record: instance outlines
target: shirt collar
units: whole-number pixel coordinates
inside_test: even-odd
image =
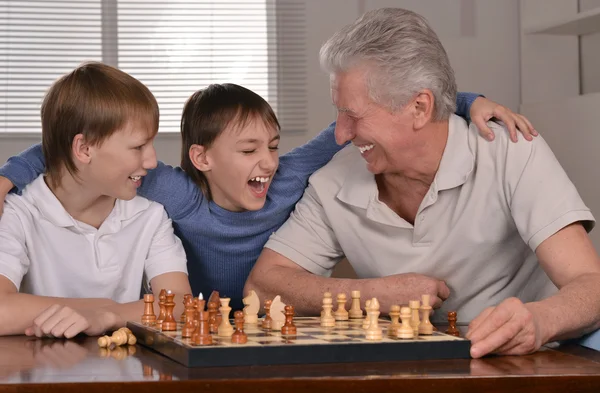
[[[465,120],[458,116],[452,115],[449,120],[449,128],[448,137],[441,161],[432,186],[436,192],[453,188],[464,184],[473,170],[475,161],[474,155],[470,148],[468,139],[469,133],[469,128]],[[373,174],[367,170],[366,164],[355,147],[347,146],[356,150],[356,160],[348,168],[347,175],[337,196],[340,201],[353,206],[367,209],[370,203],[378,198],[378,192],[376,182]]]
[[[66,210],[44,181],[44,175],[40,175],[39,177],[26,187],[23,193],[24,196],[28,195],[34,201],[37,208],[46,219],[58,227],[68,228],[69,227],[75,227],[80,228],[78,221],[73,218]],[[119,230],[122,222],[130,219],[150,206],[151,202],[144,198],[137,196],[129,201],[117,200],[113,209],[100,228],[107,227],[108,232],[115,232]]]

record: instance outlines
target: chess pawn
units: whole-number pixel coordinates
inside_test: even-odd
[[[398,328],[401,326],[399,322],[400,315],[400,311],[401,309],[399,305],[392,305],[390,309],[389,315],[391,320],[391,324],[388,326],[388,330],[387,332],[388,336],[393,337],[397,337],[398,335]]]
[[[247,335],[244,331],[244,315],[243,311],[236,311],[234,314],[234,323],[236,328],[234,332],[231,337],[231,342],[237,344],[243,344],[247,343],[248,339]]]
[[[411,325],[413,328],[414,336],[416,337],[418,336],[420,321],[419,317],[420,301],[418,300],[411,300],[413,301],[409,301],[409,306],[411,310]]]
[[[142,315],[141,322],[143,325],[152,326],[156,321],[156,316],[154,312],[153,306],[154,300],[154,294],[144,294],[143,301],[144,299],[144,314]]]
[[[268,299],[265,302],[264,306],[265,312],[265,316],[262,322],[262,328],[266,330],[271,330],[272,326],[272,319],[270,315],[270,307],[271,309],[272,300]]]
[[[177,323],[173,315],[175,304],[174,300],[175,294],[168,291],[166,295],[165,307],[166,311],[165,314],[165,318],[162,324],[161,331],[177,331]]]
[[[218,335],[222,337],[231,337],[234,332],[234,330],[229,320],[229,315],[231,311],[231,307],[229,307],[230,298],[220,298],[221,307],[219,309],[222,317],[221,322],[218,328]]]
[[[186,322],[186,315],[185,308],[187,305],[189,300],[191,300],[193,303],[193,296],[190,294],[186,294],[183,296],[183,300],[184,310],[180,316],[180,323],[182,323],[182,324]]]
[[[281,334],[285,336],[289,336],[296,335],[297,333],[297,329],[295,325],[293,323],[294,311],[294,307],[290,305],[286,305],[285,308],[285,323],[281,330]]]
[[[335,327],[335,319],[333,315],[332,316],[333,301],[330,293],[329,296],[323,297],[323,308],[320,325],[321,327],[328,328]]]
[[[460,336],[460,333],[456,325],[457,318],[457,314],[456,311],[451,311],[449,312],[448,313],[448,320],[449,326],[445,333],[451,335],[458,337]]]
[[[414,338],[414,332],[413,328],[410,324],[411,320],[411,309],[408,307],[402,307],[400,311],[400,317],[402,322],[401,326],[397,330],[398,334],[398,338],[403,339],[410,339]]]
[[[370,323],[366,330],[366,334],[365,338],[368,340],[381,340],[383,335],[382,334],[382,330],[378,324],[378,320],[380,313],[380,306],[378,301],[375,297],[371,301],[369,310],[366,315],[369,317]]]
[[[324,296],[323,294],[324,299],[327,298],[333,299],[332,298],[332,294],[329,292],[324,292]],[[321,314],[321,318],[323,315],[323,311],[322,309],[320,316]]]
[[[195,330],[192,336],[192,344],[197,345],[211,345],[213,341],[212,340],[212,336],[210,335],[209,324],[209,311],[200,311],[199,321],[198,322]]]
[[[433,326],[429,320],[430,316],[430,312],[432,308],[429,304],[430,302],[430,295],[422,295],[422,302],[420,310],[421,312],[421,321],[419,325],[419,335],[433,335]]]
[[[360,291],[354,290],[355,291],[351,291],[351,296],[352,300],[351,307],[349,311],[349,318],[352,319],[362,319],[363,315],[363,311],[362,311],[360,303],[360,295],[361,297]]]
[[[349,315],[348,311],[345,310],[345,304],[347,299],[346,294],[342,293],[341,293],[337,295],[337,299],[338,308],[334,313],[334,317],[336,321],[345,321],[349,319]]]
[[[156,325],[157,329],[161,329],[162,328],[162,324],[166,316],[166,310],[165,306],[166,296],[166,291],[165,289],[161,289],[159,293],[159,314],[156,321]]]

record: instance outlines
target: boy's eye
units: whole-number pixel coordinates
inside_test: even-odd
[[[134,147],[134,149],[139,150],[141,150],[144,146],[145,145],[142,145]]]
[[[243,150],[242,153],[245,154],[251,154],[255,152],[257,150],[253,149],[251,150]]]

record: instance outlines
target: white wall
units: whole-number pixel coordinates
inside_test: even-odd
[[[411,0],[306,0],[307,17],[308,85],[308,123],[310,132],[303,134],[286,134],[281,141],[281,151],[285,152],[309,139],[334,119],[334,111],[330,100],[328,88],[328,76],[321,72],[318,63],[318,52],[322,43],[339,28],[355,19],[362,11],[387,6],[405,7],[420,13],[428,19],[445,45],[456,73],[460,90],[479,92],[516,110],[519,105],[519,29],[518,0]],[[7,158],[39,140],[39,136],[7,135],[0,134],[0,162],[4,162]],[[179,162],[180,146],[178,134],[160,134],[155,144],[159,158],[168,163],[175,165]]]

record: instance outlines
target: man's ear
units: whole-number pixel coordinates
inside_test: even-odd
[[[75,161],[80,162],[83,164],[88,164],[92,161],[91,147],[86,141],[83,134],[77,134],[74,138],[72,144],[72,155]]]
[[[412,102],[413,107],[414,127],[416,130],[423,128],[426,124],[430,122],[432,118],[434,109],[435,98],[433,94],[430,90],[426,89],[419,92],[415,97]]]
[[[203,172],[207,172],[211,170],[211,165],[209,160],[207,156],[207,149],[203,145],[193,144],[189,150],[189,157],[192,163],[196,169]]]

